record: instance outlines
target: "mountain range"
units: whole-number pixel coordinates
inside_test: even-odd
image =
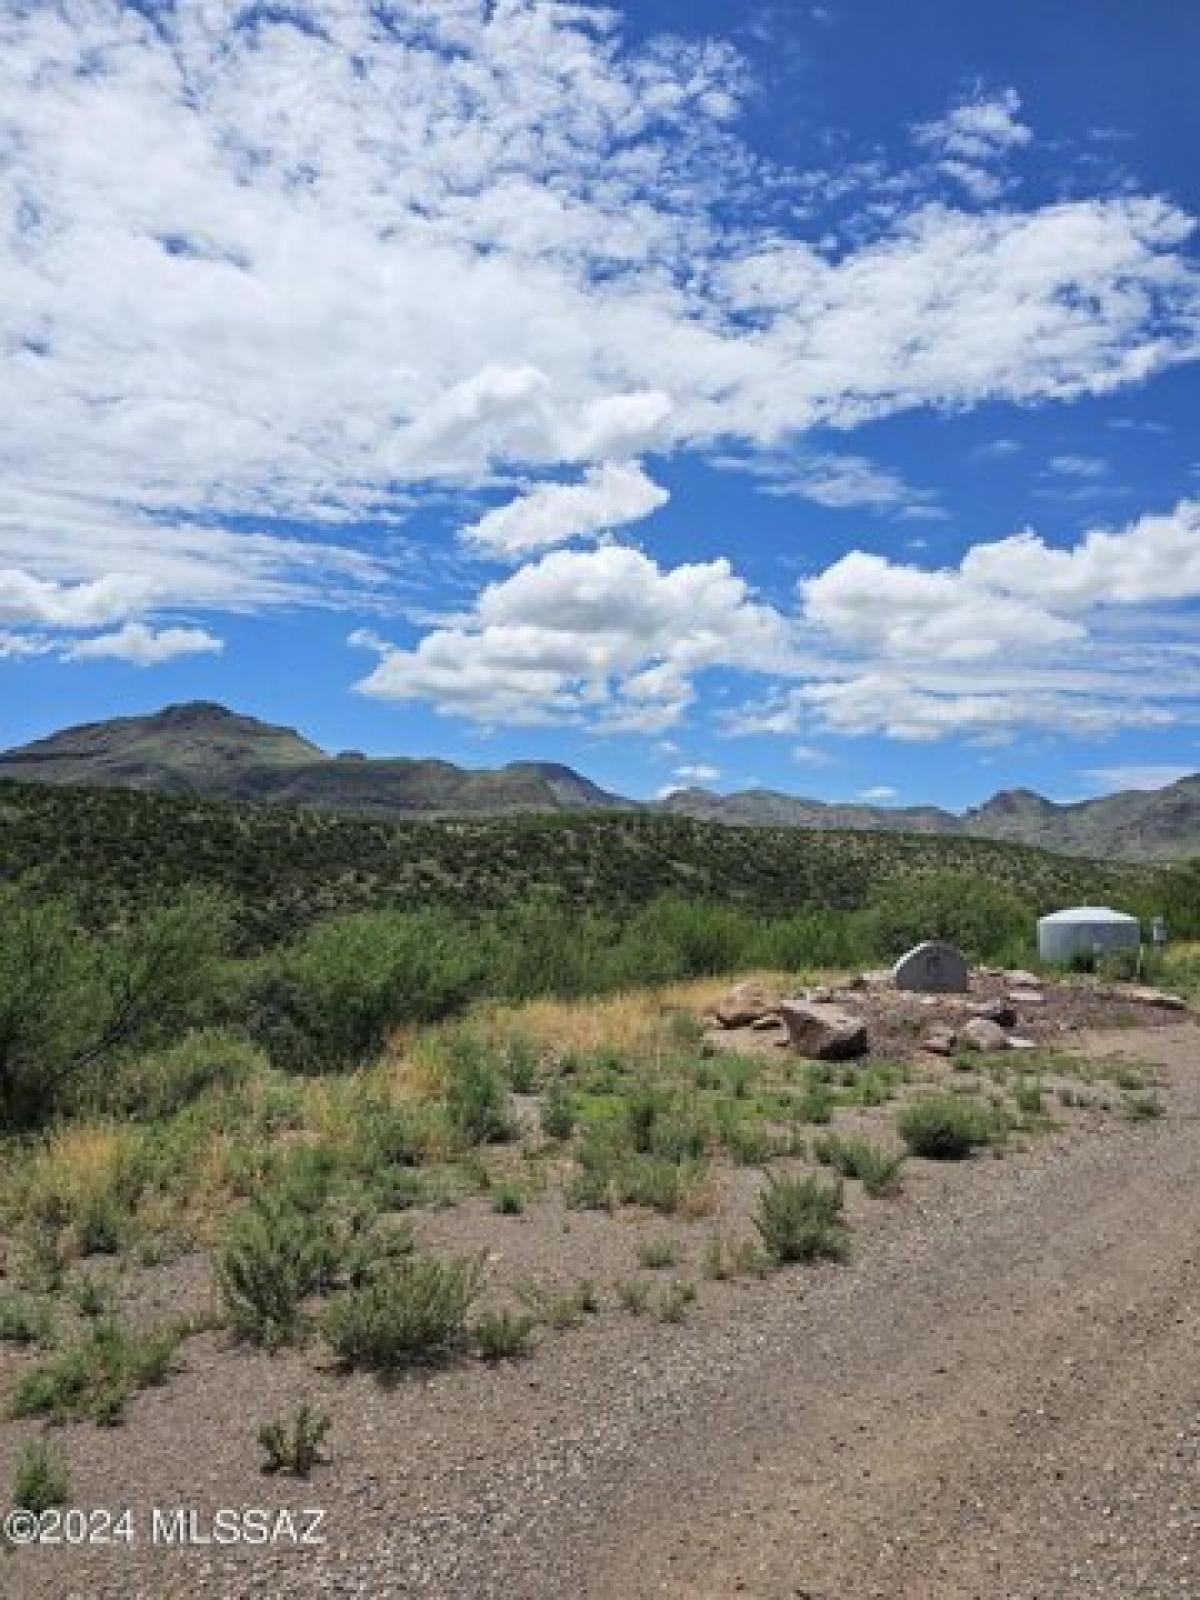
[[[383,818],[636,809],[638,803],[600,788],[566,765],[521,761],[495,769],[467,769],[445,761],[401,757],[372,759],[351,751],[332,756],[291,728],[274,726],[210,702],[194,702],[143,716],[114,719],[67,729],[31,744],[0,753],[0,779],[86,786],[116,786],[225,800],[325,810]],[[1002,791],[984,804],[960,814],[934,806],[898,807],[827,803],[765,789],[722,795],[701,789],[680,789],[649,810],[729,825],[972,836],[1031,844],[1070,854],[1125,860],[1179,859],[1200,853],[1200,780],[1199,773],[1156,791],[1127,791],[1063,805],[1025,789]]]

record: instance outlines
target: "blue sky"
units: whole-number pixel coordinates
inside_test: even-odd
[[[290,5],[99,0],[87,7],[0,3],[0,743],[184,698],[213,698],[300,728],[326,746],[491,764],[526,756],[567,761],[609,786],[644,797],[686,782],[962,806],[1019,783],[1068,799],[1200,768],[1200,273],[1196,6],[1065,0],[965,6],[954,0],[829,0],[829,4],[638,0],[605,9],[548,0],[298,0]]]

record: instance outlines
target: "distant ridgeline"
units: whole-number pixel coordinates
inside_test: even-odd
[[[1065,904],[1100,901],[1148,915],[1164,910],[1177,933],[1200,923],[1200,869],[1093,863],[1014,844],[963,837],[736,827],[649,812],[604,812],[388,822],[299,809],[225,803],[129,790],[0,781],[0,876],[39,895],[71,897],[88,923],[99,927],[196,885],[218,889],[236,901],[244,940],[252,947],[272,944],[323,915],[359,909],[444,907],[471,916],[545,901],[583,913],[622,915],[663,896],[728,905],[766,916],[858,912],[891,901],[920,919],[923,898],[970,899],[995,890],[1033,915]]]
[[[212,703],[201,702],[75,727],[0,755],[0,778],[57,785],[110,786],[201,798],[301,808],[386,820],[438,816],[501,816],[550,813],[637,812],[740,826],[1000,839],[1103,860],[1181,860],[1200,854],[1200,774],[1155,791],[1128,791],[1068,804],[1058,804],[1027,790],[1007,790],[962,815],[934,806],[904,807],[830,803],[762,789],[721,795],[700,789],[680,790],[657,804],[642,805],[600,787],[569,767],[548,762],[518,761],[496,769],[468,769],[446,761],[405,757],[372,758],[352,750],[333,757],[291,728],[275,726]]]

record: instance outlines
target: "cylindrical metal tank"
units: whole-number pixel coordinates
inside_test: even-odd
[[[1048,962],[1065,963],[1077,956],[1139,949],[1141,933],[1139,919],[1106,907],[1078,907],[1059,911],[1043,917],[1038,921],[1038,946],[1041,959]]]

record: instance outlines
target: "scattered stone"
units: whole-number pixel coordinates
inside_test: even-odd
[[[806,1058],[819,1060],[838,1061],[852,1059],[866,1054],[869,1047],[867,1025],[862,1019],[831,1004],[791,1000],[780,1005],[780,1015],[787,1028],[790,1045]]]
[[[1011,1004],[1018,1007],[1025,1006],[1042,1006],[1045,1002],[1045,997],[1041,990],[1029,988],[1015,988],[1009,992],[1007,999]]]
[[[957,1047],[958,1038],[955,1030],[948,1025],[940,1024],[927,1030],[920,1040],[920,1047],[926,1052],[941,1056],[951,1056]]]
[[[1008,1048],[1015,1050],[1032,1050],[1037,1048],[1037,1044],[1035,1040],[1012,1034],[1008,1034]]]
[[[1017,1012],[1011,1003],[1003,999],[991,999],[971,1005],[968,1009],[971,1016],[991,1021],[1004,1028],[1010,1028],[1017,1023]]]
[[[872,989],[892,988],[895,983],[894,974],[891,969],[873,969],[861,974],[858,986]]]
[[[734,986],[714,1008],[714,1016],[720,1025],[727,1028],[750,1026],[764,1017],[778,1013],[781,997],[757,980],[747,980]]]
[[[759,1017],[749,1024],[752,1031],[761,1032],[777,1030],[783,1026],[782,1020],[776,1011]]]
[[[817,1003],[832,1003],[835,998],[835,991],[827,986],[820,986],[807,990],[806,997],[809,1001]]]
[[[1021,989],[1035,989],[1039,987],[1041,981],[1034,973],[1021,969],[1004,970],[1003,976],[1008,985]]]
[[[966,1023],[961,1031],[960,1042],[966,1048],[982,1052],[1001,1051],[1009,1047],[1009,1036],[1003,1028],[994,1022],[982,1017],[975,1017]]]
[[[959,950],[950,944],[940,941],[925,941],[909,951],[896,962],[892,974],[896,987],[904,990],[933,993],[966,993],[969,987],[967,963]]]
[[[1120,996],[1139,1004],[1151,1005],[1175,1011],[1187,1011],[1187,1002],[1182,996],[1147,986],[1136,986],[1119,992]]]

